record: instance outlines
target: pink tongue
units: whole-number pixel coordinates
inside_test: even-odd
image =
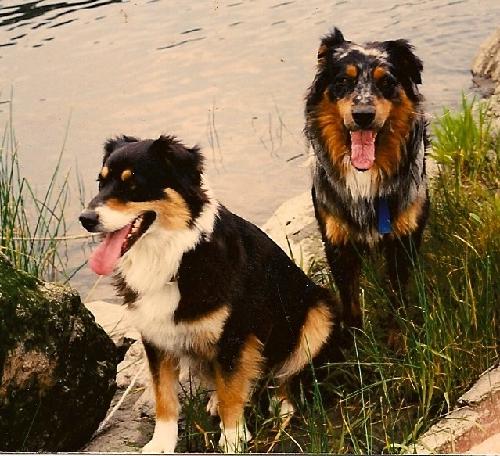
[[[375,158],[375,142],[376,134],[372,131],[351,131],[351,164],[358,169],[365,170],[369,169],[373,165]]]
[[[121,229],[111,233],[107,233],[105,238],[90,256],[89,263],[90,268],[98,275],[108,275],[112,273],[121,255],[121,251],[123,243],[131,228],[131,223]]]

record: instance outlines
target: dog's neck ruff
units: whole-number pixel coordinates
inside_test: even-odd
[[[219,207],[219,203],[213,196],[211,191],[204,185],[208,199],[200,215],[193,221],[192,225],[180,230],[167,230],[154,222],[148,230],[121,259],[118,265],[118,272],[123,278],[128,286],[140,295],[144,295],[157,292],[169,283],[176,280],[178,271],[183,255],[196,247],[201,240],[209,239],[213,230]]]

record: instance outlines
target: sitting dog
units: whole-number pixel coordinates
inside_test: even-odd
[[[359,299],[361,255],[377,245],[382,246],[386,260],[393,304],[403,302],[413,256],[419,247],[428,215],[429,205],[425,163],[426,125],[421,104],[422,98],[417,87],[421,82],[422,63],[406,40],[372,42],[361,45],[345,40],[339,29],[335,29],[322,39],[318,54],[317,73],[306,97],[305,116],[305,134],[314,151],[312,196],[316,215],[325,246],[326,256],[344,308],[344,320],[353,327],[362,327],[362,317]]]
[[[250,437],[244,421],[244,408],[255,382],[267,372],[273,373],[278,385],[277,395],[284,408],[291,410],[287,392],[290,382],[307,365],[336,344],[334,334],[337,327],[335,301],[328,291],[313,283],[274,242],[255,226],[232,213],[215,200],[203,177],[203,158],[198,148],[187,148],[171,136],[162,136],[156,140],[141,140],[125,136],[106,141],[103,165],[99,175],[99,192],[79,218],[87,231],[103,233],[103,240],[89,259],[90,266],[98,275],[114,274],[117,287],[137,328],[141,333],[149,362],[156,400],[156,424],[152,440],[144,448],[145,452],[173,452],[178,438],[179,403],[177,393],[180,361],[202,366],[201,371],[215,389],[208,407],[216,405],[221,421],[220,446],[227,451],[239,451]]]

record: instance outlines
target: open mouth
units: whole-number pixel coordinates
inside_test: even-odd
[[[353,167],[360,171],[364,171],[368,170],[373,166],[375,159],[375,151],[377,132],[372,130],[358,130],[354,131],[349,131],[350,135],[349,137],[350,141],[349,145],[351,154],[350,155],[351,163]]]
[[[130,223],[118,230],[104,234],[102,241],[92,254],[89,260],[89,264],[91,268],[96,274],[103,275],[108,275],[112,273],[116,266],[119,260],[147,231],[156,218],[156,213],[149,211],[141,214]]]
[[[156,215],[153,211],[148,211],[138,216],[129,226],[129,230],[127,236],[122,244],[121,253],[122,257],[137,241],[141,236],[145,234],[155,219]]]

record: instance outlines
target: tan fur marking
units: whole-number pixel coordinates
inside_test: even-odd
[[[160,419],[168,421],[177,421],[179,412],[179,403],[178,399],[177,386],[179,375],[179,371],[178,360],[166,354],[160,362],[158,372],[152,373],[154,390],[156,403],[156,420]]]
[[[416,230],[418,226],[418,220],[422,213],[424,202],[423,198],[418,198],[403,211],[397,215],[393,223],[393,230],[395,235],[398,236],[408,235]]]
[[[133,173],[130,169],[127,169],[122,172],[120,177],[122,181],[126,181],[132,177]]]
[[[344,245],[348,242],[349,238],[349,229],[347,225],[344,221],[337,217],[336,217],[320,207],[318,210],[319,214],[324,226],[326,235],[333,245]]]
[[[197,327],[199,327],[193,335],[191,341],[192,350],[198,355],[208,359],[213,359],[216,354],[216,344],[219,339],[224,324],[229,314],[229,310],[228,306],[224,306],[200,318],[177,324],[179,325]]]
[[[237,367],[233,373],[222,372],[218,364],[215,369],[215,381],[216,389],[219,401],[219,415],[222,421],[224,428],[235,428],[242,424],[244,406],[249,398],[253,384],[261,375],[261,369],[263,361],[262,352],[262,344],[255,335],[251,335],[247,340],[244,347],[241,352]]]
[[[376,111],[374,123],[381,126],[385,124],[390,115],[393,104],[388,100],[384,98],[375,98],[374,104]]]
[[[347,97],[349,98],[345,98],[339,99],[337,103],[340,115],[346,124],[351,123],[353,122],[352,115],[352,97]],[[345,134],[344,137],[345,139]]]
[[[385,69],[383,67],[379,66],[378,66],[374,69],[373,74],[373,76],[375,80],[379,80],[380,79],[387,74]]]
[[[299,342],[296,349],[284,363],[277,374],[277,377],[291,377],[303,369],[318,353],[330,334],[333,323],[333,319],[331,311],[325,303],[320,302],[317,306],[309,310],[302,327]]]
[[[168,187],[164,192],[166,197],[165,199],[141,202],[123,202],[117,199],[109,199],[105,204],[112,209],[129,213],[137,216],[146,211],[153,211],[156,213],[158,222],[165,228],[170,229],[181,229],[186,228],[191,217],[189,209],[186,202],[178,192]]]
[[[103,179],[104,179],[108,176],[109,172],[109,168],[106,166],[104,166],[101,170],[100,174]]]
[[[329,98],[326,90],[322,99],[319,103],[316,109],[316,117],[322,138],[328,151],[332,163],[340,169],[338,170],[343,170],[342,163],[344,158],[349,152],[346,146],[346,138],[343,123],[343,116],[339,108],[345,111],[347,102],[342,100],[333,103]]]
[[[356,66],[351,64],[346,66],[346,75],[352,78],[356,78],[358,73],[358,69]]]
[[[378,144],[376,152],[376,164],[387,176],[391,176],[396,172],[401,156],[401,146],[408,136],[415,113],[415,108],[413,104],[406,95],[403,90],[400,90],[400,95],[401,101],[391,103],[386,100],[377,99],[377,109],[384,105],[391,104],[391,108],[390,113],[384,126],[377,136]]]

